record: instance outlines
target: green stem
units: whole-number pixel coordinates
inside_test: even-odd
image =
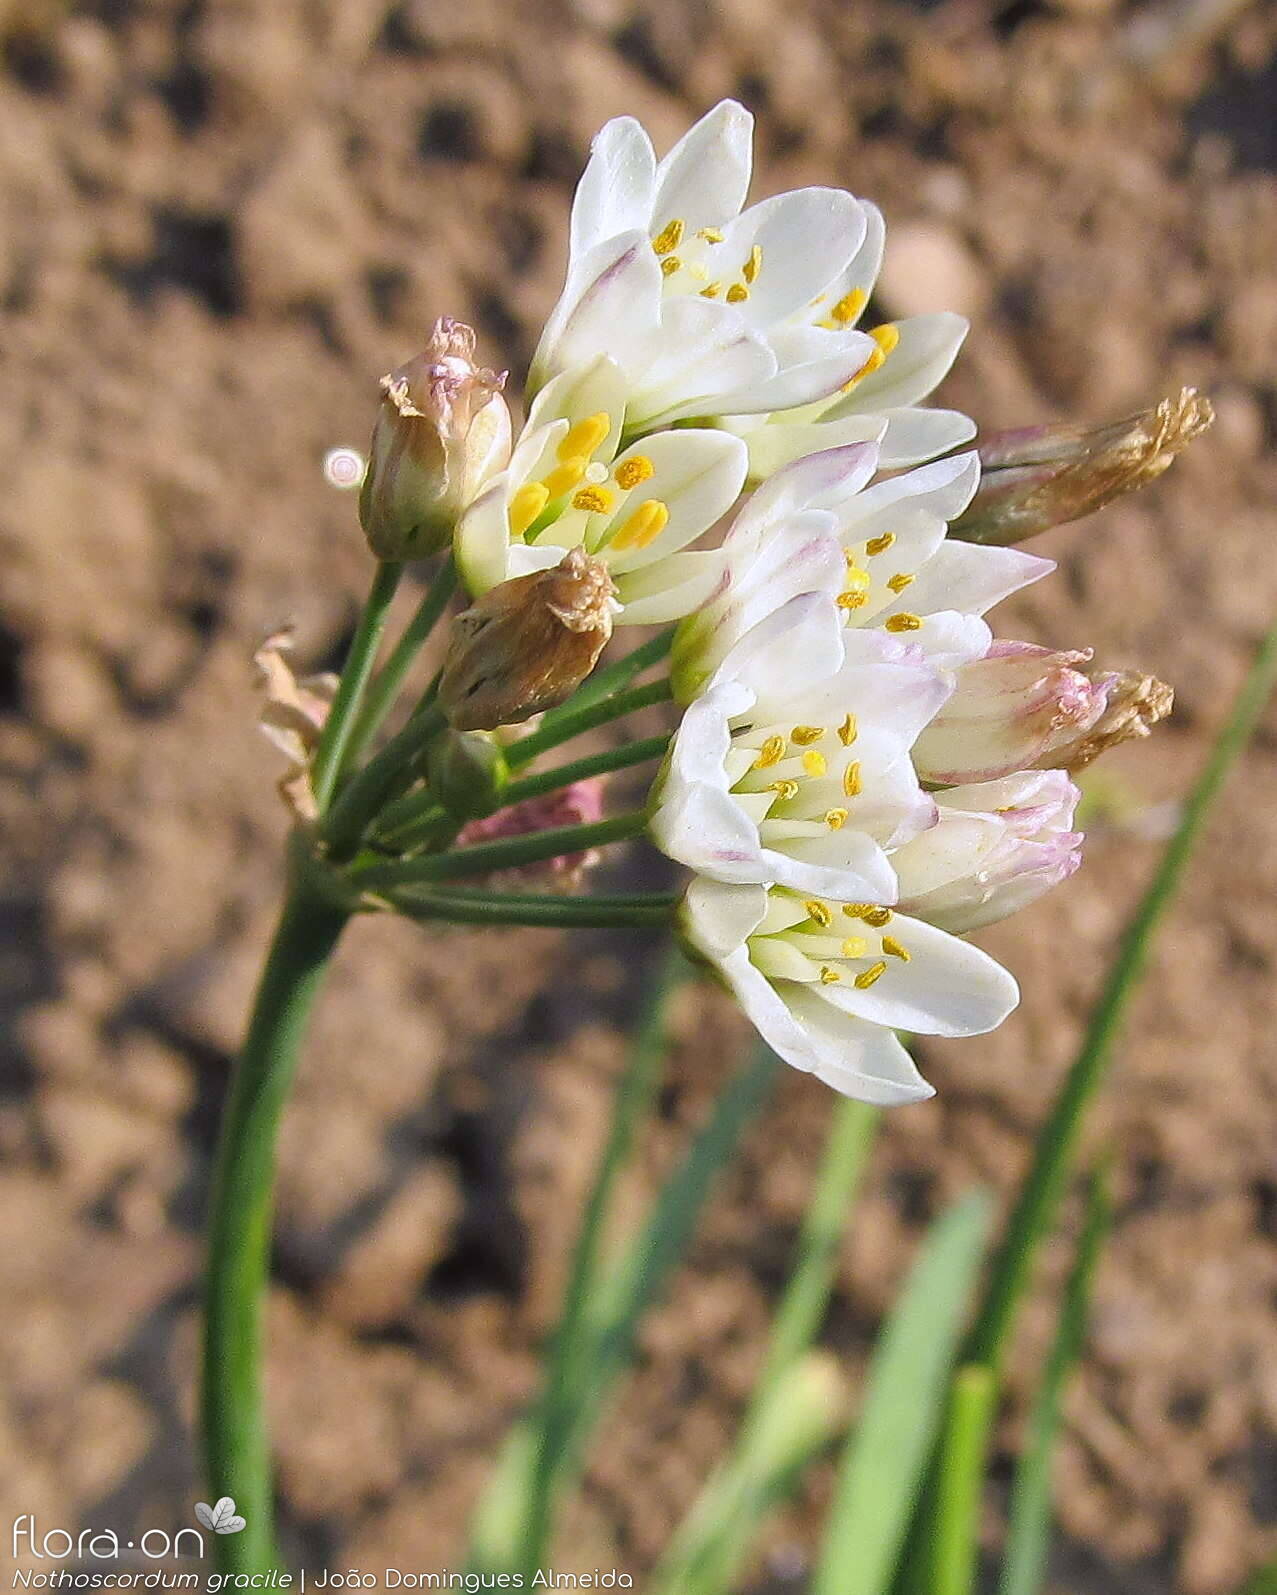
[[[552,721],[548,719],[537,731],[511,745],[507,751],[507,762],[512,769],[522,766],[541,754],[576,736],[646,707],[671,700],[671,683],[666,679],[620,693],[578,709],[571,700]]]
[[[509,784],[502,793],[502,808],[563,788],[575,782],[620,770],[663,757],[669,745],[670,736],[659,736],[642,740],[598,753],[540,772]]]
[[[330,854],[337,862],[348,858],[355,850],[367,827],[400,785],[415,759],[446,724],[442,711],[435,706],[409,721],[362,770],[352,777],[334,804],[323,827],[323,833]]]
[[[337,690],[312,765],[312,785],[320,814],[326,810],[334,792],[353,727],[355,715],[372,672],[391,604],[403,573],[403,564],[381,563],[378,567],[345,662]]]
[[[306,1020],[347,917],[344,911],[314,896],[299,881],[287,898],[260,984],[245,1043],[234,1072],[224,1112],[208,1222],[202,1398],[202,1420],[210,1499],[231,1495],[247,1525],[240,1534],[214,1537],[220,1571],[231,1573],[266,1573],[275,1565],[271,1473],[262,1391],[263,1305],[269,1262],[277,1132]]]
[[[963,1367],[955,1374],[944,1436],[941,1442],[940,1484],[937,1516],[934,1528],[934,1566],[929,1591],[934,1595],[970,1595],[974,1585],[979,1543],[979,1521],[989,1433],[996,1405],[997,1387],[995,1372],[985,1365],[975,1364]]]
[[[628,898],[613,899],[605,895],[572,898],[492,895],[433,892],[414,893],[406,891],[386,893],[386,898],[399,912],[414,918],[484,926],[516,926],[558,928],[637,928],[668,927],[678,898],[675,894],[651,894],[643,904]]]
[[[546,724],[553,724],[566,713],[589,706],[627,686],[641,672],[664,659],[670,653],[676,628],[670,627],[626,655],[595,671],[587,678],[568,703],[550,712],[546,717]]]
[[[457,573],[453,559],[450,554],[437,574],[386,662],[369,683],[365,699],[348,738],[343,763],[346,768],[352,766],[383,723],[419,653],[444,611],[457,586]]]
[[[378,893],[414,885],[483,874],[542,861],[637,836],[645,830],[647,821],[645,813],[637,811],[589,824],[575,824],[469,846],[448,853],[394,863],[359,866],[350,876],[357,887]]]

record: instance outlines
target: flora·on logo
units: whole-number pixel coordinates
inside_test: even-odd
[[[233,1498],[225,1496],[218,1500],[212,1508],[205,1502],[196,1502],[195,1513],[198,1521],[205,1527],[220,1535],[234,1534],[244,1530],[247,1521],[241,1516],[237,1515]]]

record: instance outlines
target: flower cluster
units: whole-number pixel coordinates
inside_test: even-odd
[[[930,1094],[897,1033],[967,1036],[997,1027],[1019,1000],[1013,977],[962,936],[1026,906],[1079,865],[1072,772],[1110,742],[1142,733],[1169,709],[1169,691],[1147,677],[1086,670],[1091,654],[995,639],[985,615],[998,601],[1049,573],[1051,562],[1006,545],[1153,475],[1210,415],[1196,398],[1101,434],[1021,432],[993,441],[998,491],[983,495],[972,421],[924,402],[955,359],[967,325],[951,314],[864,326],[885,244],[881,213],[840,189],[806,188],[750,204],[751,116],[724,101],[659,161],[643,128],[621,117],[599,133],[573,203],[566,281],[531,364],[526,422],[514,435],[499,374],[476,366],[470,329],[441,321],[428,352],[387,379],[360,509],[370,541],[383,561],[415,557],[448,544],[472,604],[457,620],[439,687],[400,738],[445,725],[449,738],[490,736],[474,757],[487,794],[468,822],[422,757],[405,781],[372,765],[337,803],[328,839],[381,852],[355,879],[403,911],[478,919],[474,889],[439,885],[512,859],[502,840],[548,824],[564,855],[640,830],[692,875],[676,915],[687,948],[715,968],[769,1044],[793,1065],[858,1098],[894,1104]],[[632,707],[672,697],[682,716],[669,740],[501,784],[557,742]],[[661,759],[643,814],[579,826],[579,845],[552,819],[502,820],[562,812],[547,794],[641,757]],[[639,671],[589,680],[615,627],[673,627],[642,662],[670,655],[669,684],[620,692]],[[523,740],[503,728],[555,710]]]

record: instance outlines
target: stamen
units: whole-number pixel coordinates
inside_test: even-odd
[[[721,281],[712,281],[704,289],[700,290],[700,296],[709,299],[715,299],[722,293],[722,285]]]
[[[875,905],[867,903],[847,903],[842,906],[842,912],[846,917],[854,919],[862,919],[873,910]]]
[[[892,911],[885,907],[870,905],[861,916],[866,923],[876,929],[881,929],[892,920]]]
[[[896,541],[896,535],[892,532],[888,531],[867,541],[865,546],[867,555],[876,556],[890,549]]]
[[[806,900],[804,905],[809,917],[817,923],[822,929],[827,929],[832,925],[833,919],[832,912],[826,904],[817,899]]]
[[[790,740],[799,746],[807,746],[819,740],[825,735],[825,728],[811,725],[797,725],[790,731]]]
[[[669,255],[660,261],[660,268],[663,276],[670,277],[678,272],[682,267],[682,261],[678,256]]]
[[[911,959],[911,955],[905,947],[895,938],[891,936],[884,936],[881,940],[882,951],[886,954],[896,957],[907,964]]]
[[[513,536],[520,537],[530,527],[548,503],[550,494],[543,482],[528,482],[512,495],[509,510],[510,529]]]
[[[657,256],[668,256],[682,241],[685,224],[682,218],[672,218],[652,240],[652,249]]]
[[[856,797],[862,792],[863,786],[860,761],[850,761],[845,768],[842,779],[842,788],[845,795],[850,798]]]
[[[844,825],[848,817],[848,811],[843,808],[832,808],[824,814],[824,821],[831,830],[840,830]]]
[[[611,550],[617,552],[632,548],[645,548],[659,535],[669,520],[669,509],[663,501],[653,499],[644,501],[626,520],[611,540]]]
[[[614,496],[605,488],[594,486],[588,486],[580,490],[572,497],[571,504],[574,509],[591,513],[601,514],[610,512],[614,506]]]
[[[857,988],[864,990],[872,986],[886,971],[888,966],[884,961],[878,961],[856,976],[854,983]]]
[[[845,326],[855,321],[867,304],[867,295],[863,289],[857,288],[851,290],[832,307],[830,314],[833,321],[841,326]]]
[[[852,959],[863,957],[868,949],[868,943],[864,937],[856,936],[851,936],[842,941],[841,956],[845,958]]]
[[[841,981],[842,977],[840,972],[827,965],[822,965],[820,969],[819,978],[821,983],[825,985],[837,983]]]
[[[888,581],[887,585],[890,590],[898,594],[907,588],[916,579],[913,574],[902,572],[894,574]]]
[[[584,475],[589,462],[586,456],[578,455],[564,460],[547,474],[542,480],[550,498],[557,498],[567,493],[578,484]]]
[[[922,627],[922,617],[909,612],[901,612],[887,618],[883,624],[886,630],[895,633],[916,631]]]
[[[813,750],[805,753],[802,758],[803,768],[807,775],[817,778],[826,775],[827,765],[825,758],[820,752]]]
[[[712,227],[705,227],[698,230],[697,237],[710,244],[718,244],[723,241],[724,235],[719,229]]]
[[[650,458],[642,455],[634,455],[621,462],[615,469],[615,479],[620,487],[627,491],[649,479],[654,475],[655,467]]]
[[[785,753],[785,739],[777,734],[766,739],[751,769],[766,769],[778,763]]]
[[[763,255],[761,246],[756,243],[752,246],[749,256],[742,266],[741,274],[746,284],[752,285],[756,281],[761,267]]]
[[[558,460],[566,463],[580,457],[590,457],[606,438],[611,428],[610,416],[605,412],[599,412],[576,423],[563,438],[556,451]]]
[[[837,606],[845,610],[856,610],[868,603],[868,595],[864,592],[849,589],[839,594],[835,601]]]
[[[797,796],[799,789],[799,784],[796,780],[788,779],[782,779],[770,785],[766,790],[773,791],[777,793],[782,801],[788,801]]]
[[[734,283],[727,289],[726,298],[728,303],[736,304],[747,300],[750,296],[748,287],[741,283]]]
[[[869,335],[878,344],[883,360],[896,348],[900,340],[900,333],[898,327],[891,323],[886,323],[870,330]]]
[[[855,741],[858,734],[857,717],[849,711],[843,723],[838,727],[838,736],[843,746],[849,746]]]

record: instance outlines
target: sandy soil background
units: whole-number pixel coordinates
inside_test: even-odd
[[[1277,11],[1268,3],[922,0],[698,0],[636,7],[622,1],[98,0],[79,6],[0,4],[0,384],[0,829],[9,858],[0,904],[3,1095],[0,1099],[0,1493],[49,1527],[178,1525],[198,1492],[190,1430],[199,1223],[219,1103],[278,891],[282,819],[273,756],[254,731],[253,645],[281,619],[295,620],[308,663],[338,656],[368,572],[351,505],[320,478],[325,447],[366,437],[378,375],[410,354],[443,310],[476,322],[489,360],[519,368],[558,288],[568,194],[594,128],[611,113],[637,112],[662,144],[723,93],[741,96],[760,116],[760,193],[807,180],[842,183],[881,202],[893,228],[881,310],[962,309],[977,329],[944,396],[988,424],[1120,414],[1190,381],[1214,394],[1220,424],[1155,490],[1048,540],[1061,574],[1003,610],[1001,630],[1156,670],[1180,689],[1174,723],[1111,766],[1132,804],[1154,810],[1186,790],[1275,601],[1273,428],[1277,421]],[[613,937],[524,933],[431,940],[394,924],[362,924],[348,941],[323,1004],[285,1134],[272,1320],[272,1394],[288,1546],[309,1566],[444,1566],[506,1425],[529,1394],[588,1171],[651,950]],[[1270,728],[1233,784],[1159,953],[1094,1128],[1117,1146],[1120,1210],[1061,1458],[1060,1591],[1225,1595],[1277,1540],[1277,1189],[1272,1042],[1277,771]],[[924,1051],[938,1099],[890,1117],[846,1251],[827,1340],[854,1372],[925,1218],[975,1182],[1008,1192],[1155,852],[1142,827],[1097,833],[1088,870],[987,944],[1022,977],[1025,1005],[997,1037]],[[600,1446],[559,1560],[644,1570],[727,1436],[755,1364],[830,1106],[822,1087],[789,1077],[720,1193]],[[746,1041],[726,1003],[699,988],[684,994],[660,1117],[625,1199],[631,1214],[685,1141]],[[757,1586],[796,1590],[830,1487],[825,1472],[765,1533]],[[1045,1292],[1016,1351],[1017,1390],[1035,1369],[1050,1320]]]

